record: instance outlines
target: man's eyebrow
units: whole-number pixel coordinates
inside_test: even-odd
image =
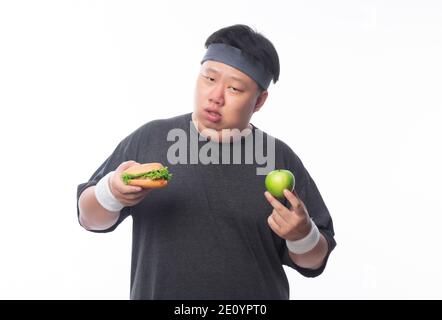
[[[214,74],[219,74],[219,71],[210,67],[208,67],[204,70],[207,72],[216,73]],[[235,76],[230,76],[228,77],[239,82],[245,84],[243,80],[242,79]]]
[[[205,71],[214,73],[219,74],[219,72],[215,69],[208,67],[204,69],[206,70]]]

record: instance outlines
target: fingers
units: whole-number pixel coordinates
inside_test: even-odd
[[[136,194],[124,195],[120,201],[123,203],[123,201],[126,206],[133,206],[141,202],[151,190],[152,189],[146,189]]]
[[[143,190],[141,187],[135,186],[131,186],[124,184],[124,183],[121,177],[123,172],[127,169],[135,165],[139,164],[138,162],[132,160],[121,163],[115,171],[114,176],[112,180],[112,186],[114,190],[111,191],[119,192],[121,194],[126,194],[137,193]]]
[[[274,222],[275,221],[277,225],[281,228],[282,228],[286,227],[289,223],[289,222],[285,220],[283,216],[278,212],[275,210],[274,209],[271,215]]]
[[[130,186],[123,183],[123,181],[121,177],[123,172],[127,169],[135,165],[140,164],[137,162],[132,160],[121,163],[119,166],[116,170],[114,176],[117,178],[115,182],[115,186],[118,191],[123,194],[127,194],[140,192],[143,188],[135,186]]]
[[[135,194],[125,195],[128,197],[132,197],[133,200],[136,201],[142,200],[146,195],[152,191],[152,189],[142,189],[141,191]]]
[[[131,160],[130,161],[126,161],[121,163],[114,172],[118,173],[116,172],[121,173],[127,169],[135,165],[138,165],[139,163],[135,161]]]
[[[265,196],[269,203],[273,206],[274,210],[274,213],[278,215],[287,223],[291,221],[292,219],[290,211],[274,197],[267,191],[266,190],[265,195]]]
[[[126,200],[135,201],[143,199],[151,190],[152,189],[142,189],[141,191],[134,193],[132,193],[120,194],[120,197],[125,199]]]
[[[284,191],[284,195],[294,209],[302,207],[301,206],[301,202],[299,198],[293,193],[286,189]]]
[[[132,194],[136,194],[142,191],[143,189],[143,188],[136,186],[125,185],[122,181],[119,181],[116,190],[122,194],[128,195]],[[121,180],[121,178],[117,178],[120,180]]]
[[[271,204],[273,208],[279,211],[282,211],[283,209],[287,209],[284,205],[280,203],[277,199],[270,194],[271,193],[267,191],[266,190],[264,194],[269,203]]]
[[[307,209],[302,201],[294,190],[293,193],[286,189],[285,191],[284,189],[284,194],[285,196],[292,206],[290,210],[296,214],[302,216],[308,216],[308,214]]]
[[[111,179],[109,184],[111,191],[118,200],[123,201],[129,201],[135,199],[138,195],[143,189],[137,186],[131,186],[124,184],[124,183],[121,177],[123,171],[134,165],[139,164],[134,161],[127,161],[122,163],[121,163],[115,171]]]
[[[267,221],[271,229],[279,236],[284,239],[300,239],[306,234],[306,230],[309,226],[308,213],[302,201],[289,191],[285,189],[284,194],[292,205],[290,210],[283,205],[268,192],[265,192],[265,196],[268,201],[274,208],[271,215],[268,217]]]
[[[111,190],[113,193],[117,193],[123,195],[137,194],[143,190],[141,187],[135,186],[125,185],[121,178],[121,175],[119,175],[115,172],[114,176],[112,177],[110,186]]]
[[[281,227],[275,222],[274,217],[273,215],[270,215],[267,220],[268,224],[273,231],[279,236],[281,237]]]
[[[109,181],[109,187],[111,192],[117,200],[126,206],[132,206],[137,204],[142,201],[151,190],[152,189],[144,189],[138,186],[126,185],[123,181],[122,177],[122,173],[129,168],[140,163],[131,160],[121,163],[117,168]]]

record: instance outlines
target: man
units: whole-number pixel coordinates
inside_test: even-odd
[[[172,118],[148,122],[123,140],[108,159],[99,167],[88,182],[78,186],[78,213],[80,224],[88,230],[96,232],[111,232],[130,214],[133,220],[133,239],[130,295],[132,299],[289,299],[289,284],[282,265],[290,266],[305,276],[313,277],[323,273],[329,254],[335,246],[333,223],[328,211],[314,182],[300,160],[286,144],[264,133],[250,123],[251,116],[265,104],[271,79],[275,83],[279,76],[279,60],[276,50],[268,39],[244,25],[235,25],[218,30],[206,40],[206,51],[196,85],[194,111],[190,113]],[[168,167],[173,177],[166,188],[155,190],[148,190],[123,184],[121,173],[135,163],[159,162]],[[285,199],[278,200],[265,191],[263,170],[259,173],[264,153],[272,166],[264,168],[267,173],[275,168],[291,170],[296,178],[296,188],[292,192],[285,190]]]

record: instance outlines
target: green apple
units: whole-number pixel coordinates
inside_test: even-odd
[[[295,178],[293,174],[288,170],[281,169],[277,169],[268,173],[265,179],[265,184],[266,188],[274,197],[279,198],[284,198],[283,190],[288,189],[289,191],[293,191],[295,184]]]

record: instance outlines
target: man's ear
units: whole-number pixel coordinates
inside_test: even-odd
[[[269,91],[265,90],[261,92],[256,101],[256,103],[254,107],[254,111],[252,112],[256,112],[259,111],[261,107],[262,107],[266,100],[268,96],[268,92]]]

